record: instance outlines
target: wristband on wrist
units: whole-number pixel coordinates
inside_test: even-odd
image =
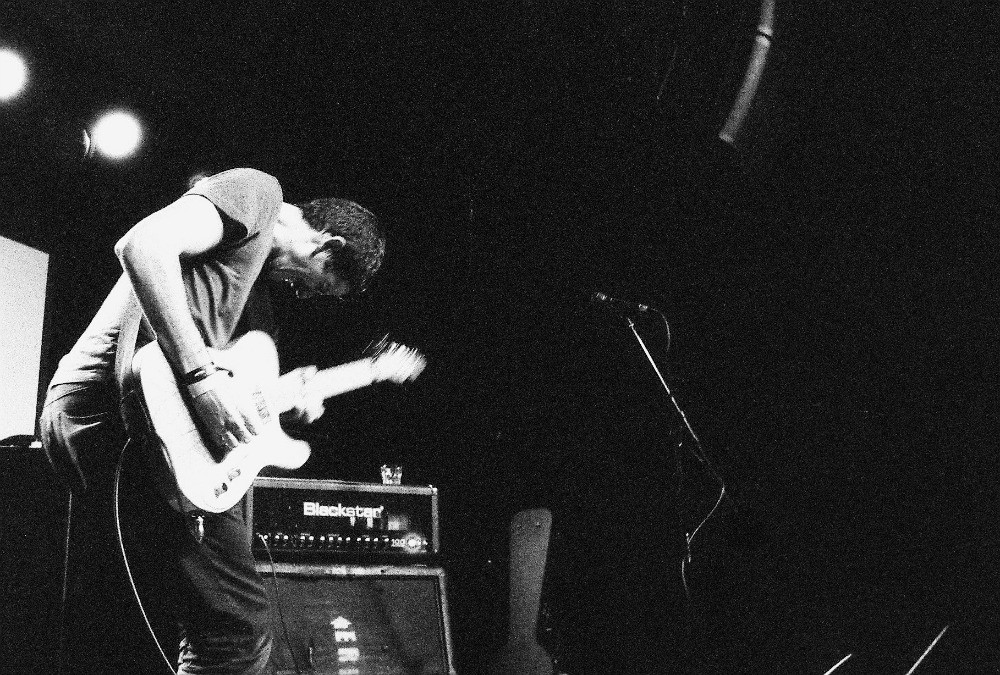
[[[216,364],[210,362],[204,365],[187,372],[179,379],[179,383],[183,385],[190,385],[202,381],[220,369]]]
[[[185,385],[189,394],[192,398],[196,398],[208,391],[214,388],[217,383],[214,381],[209,381],[209,377],[219,372],[226,373],[229,377],[233,377],[233,372],[226,368],[212,364],[196,369],[185,376]],[[191,382],[188,378],[189,374],[194,379]]]
[[[179,380],[180,384],[189,386],[196,383],[201,382],[217,372],[225,372],[228,376],[233,377],[233,371],[225,367],[219,366],[211,362],[203,366],[192,370],[187,373]]]

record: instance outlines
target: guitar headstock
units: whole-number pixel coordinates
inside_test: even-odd
[[[427,365],[426,358],[417,350],[388,340],[387,336],[373,346],[365,349],[372,361],[372,366],[377,381],[390,381],[400,384],[417,378]]]

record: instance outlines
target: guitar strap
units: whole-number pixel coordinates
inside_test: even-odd
[[[135,346],[142,317],[142,312],[134,291],[130,291],[117,342],[115,366],[115,378],[120,388],[124,385],[126,375],[125,371],[131,364],[131,359],[135,350]]]
[[[127,305],[124,314],[117,341],[114,374],[120,397],[120,411],[130,438],[137,438],[136,434],[143,431],[136,426],[138,420],[145,420],[145,413],[138,399],[139,393],[136,388],[131,368],[140,326],[144,320],[144,316],[134,291],[130,291]]]
[[[154,437],[153,426],[142,400],[142,394],[138,378],[132,373],[132,363],[135,352],[138,335],[141,325],[145,322],[149,334],[154,334],[145,317],[134,291],[130,291],[117,342],[114,373],[119,395],[120,413],[130,444],[143,444]],[[155,474],[156,487],[162,491],[164,486]]]
[[[144,323],[150,335],[156,335],[145,317],[134,291],[130,291],[117,342],[114,373],[119,393],[120,414],[128,437],[132,443],[144,443],[155,437],[155,428],[144,405],[139,380],[132,371],[132,364],[140,328]],[[166,472],[153,472],[153,479],[157,489],[170,503],[187,504],[185,499],[174,482],[166,479]]]

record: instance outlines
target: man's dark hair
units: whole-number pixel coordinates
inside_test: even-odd
[[[344,238],[347,244],[338,250],[331,250],[328,267],[350,284],[352,296],[364,291],[372,277],[380,268],[385,252],[385,236],[375,215],[355,202],[338,198],[322,198],[296,205],[301,209],[305,222],[315,230]]]

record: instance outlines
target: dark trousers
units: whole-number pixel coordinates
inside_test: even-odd
[[[196,527],[195,517],[174,512],[153,488],[148,453],[134,442],[121,454],[126,438],[117,409],[117,399],[111,387],[87,384],[51,386],[41,418],[42,441],[51,464],[73,489],[63,627],[64,636],[63,673],[167,673],[179,665],[182,674],[258,675],[266,672],[271,643],[266,592],[251,557],[243,503],[222,514],[203,514],[202,527]],[[145,624],[148,617],[166,656],[161,655]],[[145,616],[134,596],[126,560],[145,610]],[[121,456],[117,495],[113,487]],[[126,551],[123,559],[119,544],[119,531]],[[116,503],[121,521],[114,520]]]

